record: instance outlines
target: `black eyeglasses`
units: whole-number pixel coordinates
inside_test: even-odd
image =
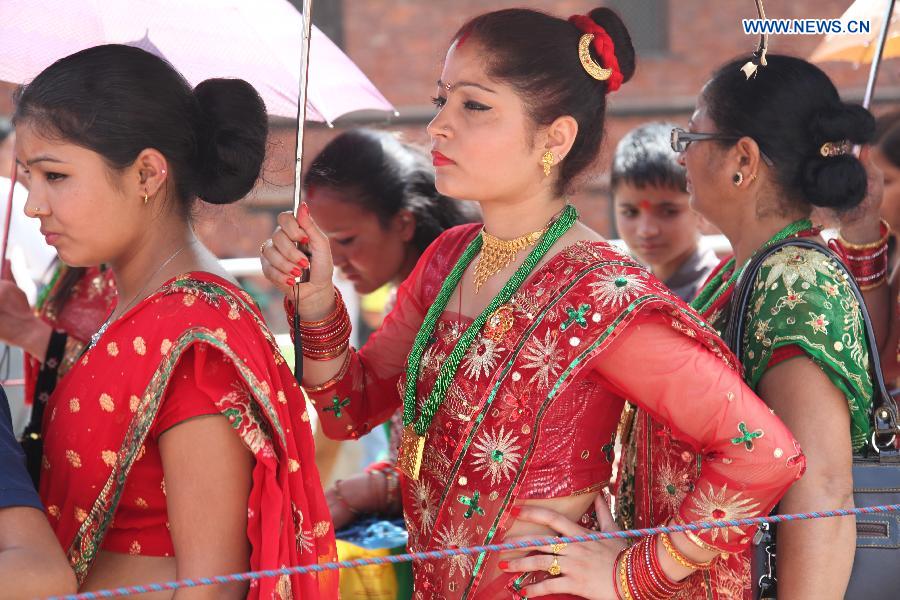
[[[670,139],[672,149],[677,153],[685,152],[690,144],[695,141],[716,140],[722,140],[737,141],[741,136],[713,133],[688,132],[680,128],[673,128]],[[768,166],[772,167],[773,163],[765,153],[760,148],[760,154],[763,160]]]

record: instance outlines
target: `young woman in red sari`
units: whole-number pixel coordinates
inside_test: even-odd
[[[267,120],[264,104],[250,85],[240,80],[209,80],[192,89],[167,62],[136,48],[112,45],[88,49],[56,62],[21,91],[17,108],[17,159],[29,172],[31,187],[26,207],[65,263],[75,266],[109,264],[118,284],[119,300],[70,373],[58,384],[45,411],[43,474],[39,491],[51,523],[84,590],[313,563],[334,558],[333,532],[313,461],[312,439],[302,396],[252,300],[219,268],[217,261],[194,237],[189,216],[195,198],[214,203],[233,202],[249,192],[258,176],[265,151]],[[179,591],[177,598],[331,598],[336,577],[305,575]],[[173,592],[159,592],[155,597],[172,598]]]
[[[286,213],[264,255],[264,271],[287,294],[293,294],[291,269],[311,261],[310,280],[297,290],[306,384],[328,435],[354,439],[385,420],[402,404],[405,426],[400,448],[403,500],[411,551],[498,542],[519,536],[556,533],[550,514],[576,521],[596,505],[602,525],[611,521],[600,491],[609,481],[616,427],[626,397],[645,407],[707,457],[701,479],[678,507],[678,519],[736,518],[766,513],[802,471],[803,458],[788,430],[743,383],[731,356],[708,326],[649,273],[582,224],[564,198],[576,179],[588,173],[602,145],[606,97],[634,73],[634,54],[626,28],[614,13],[603,8],[566,20],[529,10],[505,10],[476,17],[460,30],[446,56],[435,99],[439,112],[429,126],[438,190],[450,196],[478,200],[485,224],[452,228],[431,244],[399,291],[396,307],[361,351],[347,348],[347,314],[331,283],[333,267],[327,240],[303,206],[297,219]],[[533,556],[466,555],[414,564],[415,598],[587,597],[668,598],[695,569],[708,569],[722,552],[738,552],[750,542],[747,528],[731,528],[694,535],[654,536],[629,549],[618,543],[557,545]],[[293,244],[307,237],[311,258]]]

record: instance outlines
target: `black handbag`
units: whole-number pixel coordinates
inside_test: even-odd
[[[55,388],[57,382],[59,366],[64,354],[67,340],[67,336],[64,332],[54,330],[51,334],[46,353],[45,360],[37,376],[30,418],[21,437],[20,443],[23,449],[27,470],[35,487],[39,487],[40,478],[43,456],[43,447],[42,428],[44,412],[49,395]]]
[[[839,257],[823,245],[807,239],[788,239],[773,245],[753,257],[736,284],[724,339],[740,361],[742,353],[746,314],[756,276],[764,261],[777,251],[787,246],[812,249],[831,257],[844,274],[859,304],[864,321],[874,393],[872,414],[873,434],[862,454],[853,457],[853,482],[855,507],[900,503],[900,454],[895,445],[899,433],[897,407],[885,385],[873,329],[861,291]],[[852,599],[883,597],[885,592],[900,593],[900,513],[886,513],[856,515],[857,539],[853,568],[845,598]],[[752,565],[754,598],[764,599],[776,598],[777,589],[776,564],[776,524],[766,524],[760,527],[755,537]]]

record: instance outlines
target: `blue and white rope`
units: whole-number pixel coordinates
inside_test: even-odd
[[[769,523],[849,516],[900,511],[900,503],[876,506],[805,513],[774,515],[744,519],[704,521],[650,528],[608,532],[598,532],[577,536],[560,537],[548,536],[517,542],[437,550],[396,555],[366,558],[276,569],[141,585],[52,597],[47,600],[94,600],[208,585],[248,581],[291,575],[298,575],[373,565],[449,558],[456,556],[548,546],[555,543],[579,543],[604,540],[637,538],[659,534],[733,527],[743,527]]]

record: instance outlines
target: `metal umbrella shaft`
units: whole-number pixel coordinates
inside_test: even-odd
[[[302,164],[304,145],[304,138],[307,104],[307,95],[309,70],[310,47],[312,28],[312,0],[304,0],[302,10],[302,33],[298,106],[295,173],[293,196],[293,210],[295,217],[299,211],[302,183]],[[304,269],[300,277],[295,278],[293,289],[294,293],[293,337],[294,347],[294,375],[298,384],[302,384],[303,372],[303,364],[302,337],[300,329],[299,300],[299,287],[302,282],[309,281],[309,269]]]
[[[0,250],[0,279],[11,278],[11,273],[7,273],[6,262],[8,251],[11,227],[14,193],[17,180],[17,165],[13,160],[10,178],[10,185],[5,212],[5,221],[2,242],[2,250]]]
[[[889,31],[895,4],[895,0],[888,0],[883,20],[881,31],[878,40],[875,53],[872,60],[867,84],[862,104],[863,107],[868,109],[871,103],[883,53]]]
[[[298,103],[295,174],[293,197],[293,208],[295,216],[299,210],[301,191],[302,164],[304,141],[304,133],[307,109],[307,96],[309,69],[310,47],[312,27],[312,0],[304,0],[302,10],[302,37],[300,61],[300,71]]]

